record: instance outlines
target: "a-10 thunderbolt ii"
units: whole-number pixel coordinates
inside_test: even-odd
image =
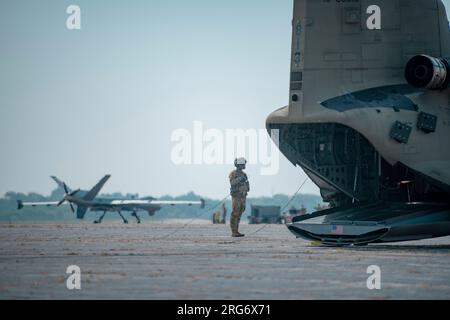
[[[294,0],[294,7],[289,105],[274,112],[267,119],[266,126],[283,154],[296,166],[300,166],[320,189],[323,199],[331,205],[330,209],[297,218],[287,227],[295,236],[332,245],[365,245],[369,243],[415,240],[450,235],[450,29],[445,6],[441,0]]]
[[[65,195],[61,201],[57,202],[28,202],[18,201],[18,208],[19,210],[27,206],[33,207],[44,206],[48,207],[55,206],[59,206],[66,203],[69,204],[71,211],[75,213],[73,205],[77,205],[76,215],[78,219],[84,219],[85,215],[88,210],[96,212],[104,212],[94,223],[101,223],[107,212],[117,212],[120,216],[125,224],[129,222],[122,214],[123,211],[131,212],[131,215],[136,218],[137,222],[142,223],[138,215],[138,211],[147,211],[151,217],[164,206],[170,206],[183,205],[188,206],[199,205],[202,209],[206,206],[203,199],[196,201],[159,201],[153,198],[135,199],[128,200],[120,199],[95,198],[111,175],[105,175],[90,191],[81,191],[80,189],[73,191],[69,189],[65,183],[52,176],[53,180],[64,189]]]

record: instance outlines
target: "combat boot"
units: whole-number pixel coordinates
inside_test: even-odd
[[[233,230],[233,234],[232,237],[244,237],[245,235],[240,233],[239,231],[238,231],[241,218],[241,216],[240,214],[237,218],[236,216],[235,226],[235,230]]]
[[[230,220],[230,225],[232,233],[232,237],[242,237],[238,231],[238,220],[236,216],[232,215],[231,219]]]
[[[245,237],[245,235],[238,232],[234,233],[233,232],[232,237]]]

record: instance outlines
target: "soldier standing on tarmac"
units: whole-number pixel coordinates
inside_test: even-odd
[[[244,170],[247,162],[245,158],[237,158],[234,163],[237,170],[232,171],[229,176],[231,188],[232,204],[233,210],[231,215],[230,224],[232,233],[232,237],[243,237],[246,235],[239,233],[238,229],[241,217],[246,207],[246,198],[248,193],[250,189],[248,178]]]

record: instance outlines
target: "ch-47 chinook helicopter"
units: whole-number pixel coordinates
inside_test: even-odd
[[[295,218],[288,228],[295,236],[332,245],[364,245],[372,243],[415,240],[450,235],[450,30],[445,7],[441,0],[294,0],[294,8],[289,105],[272,113],[266,121],[268,131],[276,134],[281,152],[296,166],[300,166],[320,189],[323,199],[331,205],[330,209]]]

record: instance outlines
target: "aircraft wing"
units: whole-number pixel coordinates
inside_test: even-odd
[[[206,202],[202,199],[198,201],[169,201],[147,200],[115,200],[111,201],[110,205],[117,206],[134,206],[132,205],[139,206],[151,205],[156,206],[167,206],[188,205],[186,206],[200,205],[201,208],[204,208]]]
[[[17,201],[18,209],[19,211],[25,207],[34,207],[43,206],[48,207],[57,206],[59,202],[24,202],[20,200]]]
[[[195,205],[200,205],[203,209],[205,205],[205,201],[203,199],[199,201],[159,201],[155,200],[150,202],[155,205],[166,206],[186,205],[190,206]]]

